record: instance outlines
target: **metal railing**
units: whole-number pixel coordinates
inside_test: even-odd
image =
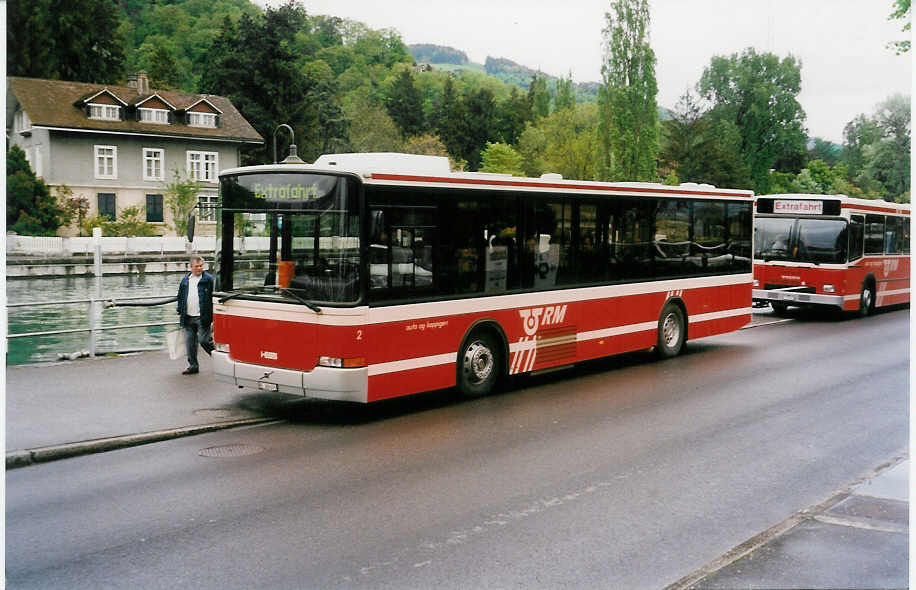
[[[7,334],[7,339],[14,339],[89,332],[89,344],[88,355],[93,359],[97,352],[97,341],[103,331],[136,328],[177,325],[178,321],[145,322],[115,325],[102,325],[102,313],[104,309],[121,306],[145,306],[162,305],[177,301],[177,296],[140,296],[116,298],[102,296],[102,251],[101,228],[93,228],[93,247],[94,245],[93,270],[95,281],[95,296],[91,298],[7,304],[7,310],[12,308],[88,304],[88,326],[84,328],[76,328]],[[185,248],[190,253],[190,243]]]
[[[164,305],[178,301],[176,296],[136,296],[117,298],[91,298],[7,304],[7,309],[28,307],[88,304],[88,327],[7,334],[7,338],[10,339],[81,333],[89,332],[89,357],[95,357],[97,350],[97,340],[102,331],[135,328],[179,325],[178,320],[171,321],[149,322],[109,325],[102,324],[102,310],[115,307]]]

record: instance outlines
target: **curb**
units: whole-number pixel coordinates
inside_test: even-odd
[[[796,512],[783,521],[754,536],[704,565],[695,571],[664,587],[663,590],[688,590],[705,579],[742,558],[754,552],[807,520],[821,520],[822,513],[849,497],[853,492],[854,488],[875,477],[885,470],[893,467],[908,457],[908,450],[903,450],[890,459],[877,466],[864,475],[834,491],[829,498],[819,503]],[[883,532],[907,532],[905,531],[889,530]]]
[[[84,455],[104,452],[221,430],[242,426],[255,425],[280,421],[275,418],[247,418],[242,419],[135,434],[101,438],[78,442],[7,452],[6,457],[6,469],[10,470],[31,465]]]

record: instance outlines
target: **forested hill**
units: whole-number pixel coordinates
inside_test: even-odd
[[[434,69],[449,71],[465,70],[481,72],[527,91],[534,76],[540,76],[546,79],[549,87],[554,88],[560,79],[520,64],[508,59],[488,56],[484,64],[471,62],[464,51],[452,47],[429,44],[413,44],[406,47],[418,64],[428,64]],[[579,101],[596,102],[599,83],[595,82],[573,83]]]

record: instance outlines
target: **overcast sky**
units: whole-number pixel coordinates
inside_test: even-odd
[[[888,21],[893,0],[651,0],[651,42],[657,58],[658,104],[672,109],[686,89],[693,89],[713,55],[730,55],[751,46],[760,51],[770,51],[782,57],[791,54],[802,61],[802,89],[799,99],[806,113],[809,135],[841,143],[843,126],[859,113],[872,114],[878,103],[895,93],[912,94],[912,55],[897,56],[885,44],[903,38],[900,21]],[[450,46],[466,52],[472,61],[483,64],[487,56],[504,57],[555,76],[571,75],[576,82],[600,81],[602,29],[611,3],[607,0],[301,0],[308,13],[333,15],[361,21],[373,29],[396,28],[406,44],[429,43]]]

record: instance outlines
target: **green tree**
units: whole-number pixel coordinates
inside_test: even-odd
[[[29,164],[23,151],[15,145],[8,150],[6,161],[6,205],[7,213],[6,222],[8,230],[24,235],[53,236],[64,221],[65,213],[51,194],[49,188],[42,179],[36,177]]]
[[[545,77],[537,73],[532,78],[529,86],[528,95],[528,101],[531,114],[531,118],[535,121],[550,114],[550,95]]]
[[[497,127],[495,101],[492,91],[486,88],[482,88],[470,94],[464,101],[465,107],[465,125],[464,142],[461,153],[457,155],[467,162],[470,169],[475,170],[479,169],[481,153],[487,142],[497,140]]]
[[[911,0],[894,0],[894,9],[889,18],[891,20],[903,20],[905,23],[902,29],[903,33],[911,30]],[[898,55],[910,51],[911,42],[909,39],[890,43],[889,46],[895,49]]]
[[[305,10],[293,1],[274,9],[269,6],[261,16],[253,17],[243,14],[237,26],[228,17],[224,21],[222,29],[207,55],[208,66],[199,84],[203,92],[221,95],[229,98],[250,123],[266,140],[265,145],[252,149],[243,155],[243,164],[268,162],[272,156],[269,152],[274,131],[282,123],[288,124],[294,129],[297,139],[315,137],[311,132],[317,124],[315,107],[305,98],[309,95],[311,80],[303,76],[296,63],[296,57],[291,48],[296,32],[306,24]],[[297,141],[301,152],[305,154],[321,151],[316,145]]]
[[[859,114],[844,127],[844,141],[841,160],[847,166],[849,179],[855,178],[865,166],[864,151],[865,147],[881,139],[882,131],[878,124],[863,114]]]
[[[694,95],[688,91],[680,99],[673,113],[672,119],[665,121],[662,125],[663,146],[659,154],[659,163],[663,170],[675,172],[680,181],[703,183],[732,188],[750,188],[749,169],[740,156],[740,137],[734,125],[726,121],[715,121],[702,108]]]
[[[525,128],[526,123],[531,117],[530,107],[526,96],[519,91],[517,87],[512,87],[508,98],[500,103],[498,107],[498,127],[500,140],[504,143],[515,145]]]
[[[183,178],[177,170],[173,174],[173,180],[165,184],[163,188],[165,203],[172,215],[172,223],[171,228],[180,236],[186,234],[188,217],[189,213],[196,207],[198,195],[200,188],[200,182],[187,178]]]
[[[599,91],[599,120],[596,171],[599,180],[619,179],[623,180],[656,181],[656,157],[659,148],[658,113],[656,101],[657,87],[655,76],[655,55],[649,43],[650,14],[648,0],[613,0],[611,4],[611,12],[606,12],[606,26],[603,30],[603,45],[602,86]]]
[[[501,173],[511,174],[517,176],[522,176],[524,173],[522,169],[522,157],[512,146],[502,143],[492,143],[488,142],[485,149],[481,153],[481,159],[482,163],[480,171],[484,172]]]
[[[395,152],[401,150],[403,142],[400,137],[400,133],[395,123],[389,116],[386,109],[370,99],[364,88],[345,97],[342,107],[345,117],[350,121],[349,130],[349,143],[356,152]]]
[[[789,56],[781,60],[771,53],[758,54],[753,48],[747,48],[742,55],[733,54],[729,57],[713,56],[710,66],[704,70],[699,85],[701,95],[715,104],[712,114],[715,118],[732,122],[737,126],[741,136],[741,151],[750,169],[755,191],[761,195],[769,192],[770,169],[775,168],[785,171],[786,167],[802,162],[805,151],[804,111],[797,100],[801,81],[801,66],[794,57]]]
[[[457,91],[454,79],[450,76],[445,80],[441,96],[434,108],[433,115],[434,119],[432,128],[441,139],[449,152],[453,157],[463,159],[464,147],[467,142],[466,136],[465,105]]]
[[[117,3],[109,0],[37,0],[30,2],[23,0],[11,0],[7,5],[7,71],[9,75],[98,83],[114,83],[123,77],[125,59],[122,39],[119,34],[119,15]]]
[[[597,140],[596,130],[598,125],[598,107],[593,103],[582,103],[571,109],[563,109],[526,128],[519,141],[518,150],[523,157],[523,170],[527,176],[537,176],[544,173],[559,173],[566,179],[594,180],[594,156]]]
[[[572,81],[572,75],[570,71],[568,78],[561,78],[556,82],[554,98],[554,112],[575,107],[576,101],[576,91]]]
[[[424,127],[423,106],[423,98],[415,82],[414,76],[410,70],[405,68],[397,76],[389,92],[386,104],[389,114],[398,126],[404,138],[422,133]]]

